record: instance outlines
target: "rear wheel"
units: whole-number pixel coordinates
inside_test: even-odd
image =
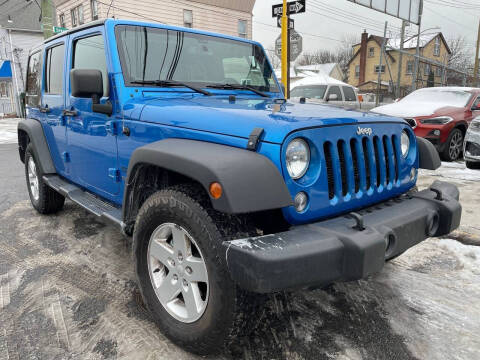
[[[239,334],[245,334],[254,324],[255,318],[254,314],[260,304],[260,298],[256,295],[243,291],[230,278],[221,241],[252,235],[248,225],[239,217],[221,214],[210,208],[208,198],[202,193],[202,189],[187,185],[157,192],[145,201],[138,215],[133,235],[136,272],[143,299],[152,316],[164,334],[177,344],[192,352],[203,355],[222,352]]]
[[[54,190],[44,183],[43,179],[43,175],[33,152],[33,147],[30,143],[26,148],[25,157],[25,169],[27,186],[31,202],[34,208],[41,214],[49,214],[58,212],[64,207],[65,197]]]
[[[463,145],[464,135],[460,129],[453,129],[450,134],[447,140],[443,153],[441,154],[443,159],[446,161],[455,161],[459,159],[462,153],[463,149]]]

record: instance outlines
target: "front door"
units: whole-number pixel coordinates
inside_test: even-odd
[[[114,117],[92,111],[92,99],[72,97],[70,85],[67,92],[68,139],[68,145],[70,156],[70,164],[72,176],[71,180],[108,199],[114,201],[120,190],[120,180],[117,168],[117,139],[114,129]],[[103,103],[109,99],[110,92],[109,79],[107,65],[106,46],[104,41],[103,26],[96,29],[90,29],[75,34],[70,37],[68,73],[72,69],[96,69],[102,72],[104,87],[104,94],[100,101]]]

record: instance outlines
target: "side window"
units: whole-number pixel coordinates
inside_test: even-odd
[[[26,102],[28,106],[38,107],[40,103],[41,81],[41,51],[38,51],[30,56],[28,61],[26,83]]]
[[[480,97],[478,97],[473,103],[473,108],[478,108],[480,105]]]
[[[341,91],[339,86],[331,86],[329,89],[327,96],[327,100],[329,99],[330,95],[337,95],[337,99],[331,101],[342,101],[342,96]]]
[[[345,101],[355,101],[357,100],[356,97],[354,90],[350,87],[346,86],[343,86],[343,92],[345,97]]]
[[[64,44],[62,44],[57,46],[47,49],[45,66],[45,93],[50,94],[62,94],[63,89],[64,67],[64,52],[65,48]]]
[[[108,75],[106,63],[106,57],[103,37],[101,34],[79,39],[74,42],[74,51],[72,68],[77,69],[91,69],[100,70],[102,74],[104,90],[104,96],[108,96]]]

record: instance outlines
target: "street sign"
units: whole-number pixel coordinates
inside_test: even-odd
[[[56,33],[57,34],[68,30],[69,29],[61,27],[53,26],[53,30],[55,34]]]
[[[291,30],[290,31],[290,61],[295,61],[302,52],[303,50],[303,39],[300,34],[293,29]],[[275,52],[278,57],[281,58],[282,48],[282,42],[281,35],[276,39],[275,46]]]
[[[304,13],[306,10],[306,0],[295,0],[297,1],[288,2],[287,7],[287,15],[297,14],[300,13]],[[277,5],[273,5],[272,8],[272,17],[276,17],[284,15],[283,14],[283,4],[279,4]]]
[[[294,20],[290,18],[289,17],[288,22],[289,22],[288,27],[290,29],[294,29]],[[282,28],[282,17],[280,16],[278,17],[277,18],[277,26],[278,28]]]
[[[420,4],[421,0],[346,0],[356,4],[364,6],[378,11],[407,21],[414,24],[419,24],[420,20]]]

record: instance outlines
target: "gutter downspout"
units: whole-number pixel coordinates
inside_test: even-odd
[[[7,29],[9,36],[9,40],[11,51],[11,63],[13,66],[14,80],[15,94],[15,98],[16,110],[17,116],[22,116],[20,102],[19,104],[20,98],[20,96],[18,84],[18,80],[14,56],[14,52],[11,34],[11,29]]]

